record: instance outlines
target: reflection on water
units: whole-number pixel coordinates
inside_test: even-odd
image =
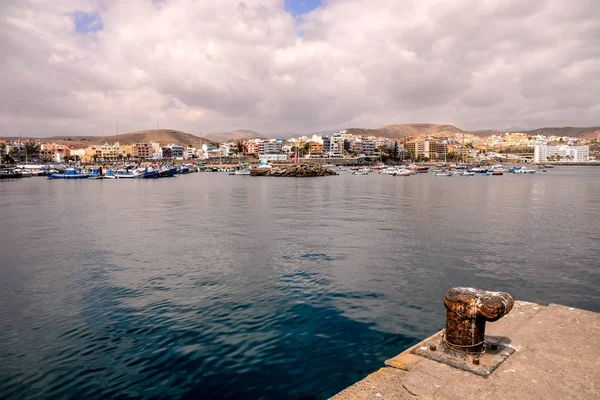
[[[379,175],[297,179],[233,177],[207,173],[162,180],[59,182],[34,178],[0,183],[0,218],[2,225],[0,280],[0,358],[0,397],[17,399],[35,397],[88,398],[148,398],[152,397],[207,398],[325,398],[380,367],[385,359],[441,328],[444,320],[443,293],[449,286],[466,285],[508,291],[520,299],[546,303],[554,302],[600,311],[600,251],[593,223],[600,210],[600,168],[558,168],[545,175],[437,179],[429,175],[402,179]]]

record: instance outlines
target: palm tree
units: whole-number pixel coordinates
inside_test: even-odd
[[[38,144],[31,140],[29,140],[24,144],[25,152],[26,159],[28,159],[30,155],[37,154],[38,154],[41,148]]]

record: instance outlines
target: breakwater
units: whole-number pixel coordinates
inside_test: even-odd
[[[334,171],[316,164],[300,164],[296,165],[268,168],[256,168],[251,170],[251,175],[255,176],[291,177],[318,177],[334,175],[338,175],[338,173]]]

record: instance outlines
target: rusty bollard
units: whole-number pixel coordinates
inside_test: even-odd
[[[468,353],[481,353],[484,349],[485,321],[493,322],[508,314],[512,308],[514,302],[512,296],[507,293],[499,292],[494,292],[462,287],[456,287],[447,291],[444,302],[447,312],[445,335],[445,344],[452,349]]]

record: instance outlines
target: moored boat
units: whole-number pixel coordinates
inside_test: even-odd
[[[408,170],[404,169],[400,169],[402,170],[398,170],[394,175],[394,176],[398,176],[402,177],[411,176],[412,174],[412,172]]]
[[[13,170],[7,169],[2,169],[4,170],[0,170],[0,179],[18,179],[23,177],[24,176],[20,173]]]
[[[528,168],[524,166],[525,167],[515,167],[514,169],[514,173],[517,174],[534,174],[538,171],[534,169],[528,169]]]
[[[65,169],[64,173],[54,173],[49,176],[50,179],[87,179],[88,175],[87,174],[82,172],[81,168],[68,168],[66,169]]]
[[[251,168],[250,166],[246,166],[245,168],[240,170],[236,170],[234,171],[234,175],[250,175],[251,173]]]

